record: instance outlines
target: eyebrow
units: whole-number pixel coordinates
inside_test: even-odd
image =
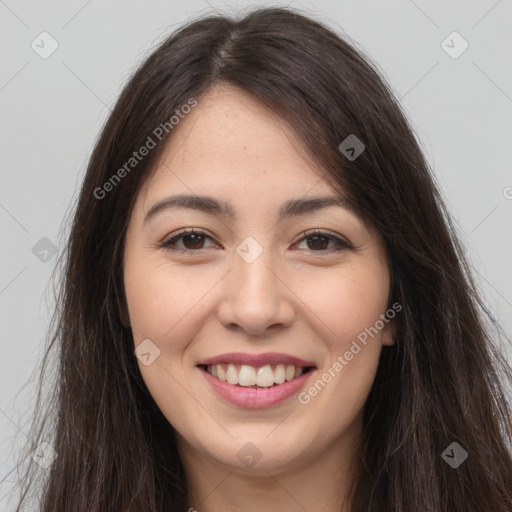
[[[236,210],[228,203],[208,196],[190,195],[177,195],[164,198],[153,205],[146,214],[144,220],[144,224],[152,218],[164,212],[179,209],[189,209],[201,211],[210,214],[232,219],[236,217]],[[279,208],[278,217],[279,221],[289,217],[302,215],[330,207],[340,207],[354,213],[354,211],[347,201],[341,197],[326,196],[328,197],[321,197],[290,199]]]

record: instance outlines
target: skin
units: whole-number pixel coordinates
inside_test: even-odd
[[[140,371],[153,398],[176,431],[190,495],[190,507],[200,512],[241,510],[248,512],[271,509],[285,512],[303,510],[320,511],[349,510],[343,503],[352,476],[350,462],[355,454],[361,430],[363,407],[373,382],[382,346],[392,344],[393,321],[387,323],[308,404],[300,404],[296,395],[272,407],[252,409],[238,407],[225,401],[211,389],[197,363],[206,358],[229,352],[282,352],[315,362],[318,368],[305,384],[306,390],[342,356],[365,328],[373,326],[389,307],[390,275],[381,238],[370,226],[349,210],[335,206],[277,221],[278,208],[289,199],[322,196],[338,196],[300,149],[300,145],[284,121],[246,93],[227,86],[217,86],[198,100],[198,104],[174,129],[168,147],[137,196],[127,231],[124,259],[124,279],[129,317],[135,347],[148,338],[161,352],[147,367],[139,360]],[[163,211],[144,222],[144,216],[157,201],[174,194],[206,195],[230,203],[237,213],[234,219],[186,208]],[[183,228],[201,228],[208,233],[204,239],[179,238],[174,247],[190,249],[188,253],[174,252],[159,245]],[[251,235],[264,251],[254,262],[248,263],[235,252],[238,245]],[[318,228],[356,247],[333,252],[337,242],[322,237],[316,245],[303,232]],[[236,455],[250,441],[262,458],[249,468]]]

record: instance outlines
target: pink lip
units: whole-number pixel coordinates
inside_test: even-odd
[[[285,400],[298,392],[304,386],[306,381],[315,371],[310,371],[290,381],[267,388],[258,388],[244,387],[230,384],[214,377],[201,368],[201,371],[212,388],[216,392],[227,401],[239,407],[252,408],[260,408],[269,407]]]
[[[283,353],[272,353],[267,353],[258,354],[240,353],[229,353],[220,355],[206,359],[198,363],[198,365],[210,365],[228,363],[250,365],[258,368],[270,364],[286,364],[303,367],[316,366],[314,362],[308,361]]]

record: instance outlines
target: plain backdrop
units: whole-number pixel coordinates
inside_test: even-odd
[[[62,234],[65,218],[74,203],[95,138],[128,76],[155,45],[190,17],[217,11],[229,13],[253,6],[280,4],[186,0],[119,1],[82,0],[41,2],[17,0],[0,0],[0,225],[2,242],[0,272],[0,331],[2,335],[0,365],[0,510],[9,510],[2,499],[15,479],[14,462],[28,430],[27,421],[35,389],[31,384],[18,394],[41,358],[45,334],[53,306],[50,278],[58,255],[63,246]],[[512,67],[511,0],[392,1],[364,0],[326,1],[291,1],[293,7],[302,9],[356,43],[358,48],[373,60],[401,100],[437,178],[470,259],[487,305],[500,321],[509,339],[512,331],[512,229],[512,177],[510,157],[512,126]],[[511,347],[502,347],[511,359]]]

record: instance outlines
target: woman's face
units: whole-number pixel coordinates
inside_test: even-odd
[[[392,322],[387,320],[389,273],[381,240],[363,221],[341,204],[322,205],[318,198],[340,198],[305,158],[291,132],[277,116],[245,93],[226,87],[217,87],[199,100],[197,106],[174,127],[170,145],[136,199],[127,234],[124,264],[124,278],[129,317],[140,370],[152,397],[178,433],[182,449],[231,468],[278,469],[307,463],[323,452],[354,439],[361,426],[362,409],[373,382],[382,345],[391,343]]]

